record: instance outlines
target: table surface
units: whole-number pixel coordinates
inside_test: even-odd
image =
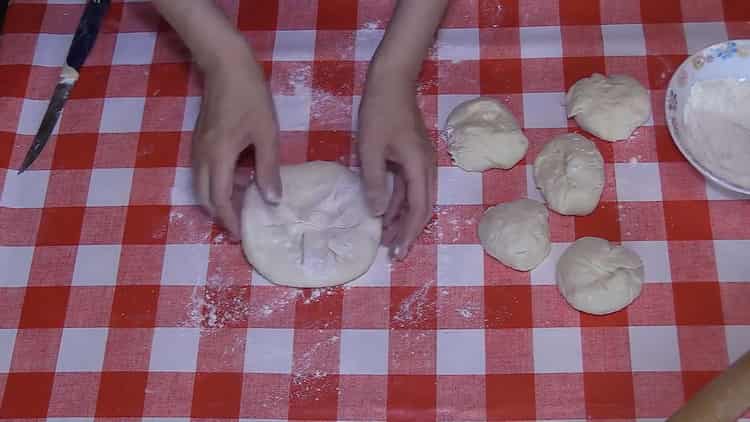
[[[100,418],[292,420],[663,420],[700,387],[750,347],[750,247],[749,202],[707,184],[675,149],[664,123],[664,90],[674,70],[691,53],[720,40],[750,37],[750,10],[745,0],[454,0],[422,73],[418,100],[439,151],[439,182],[435,217],[406,261],[390,265],[382,253],[368,274],[347,287],[302,291],[273,286],[251,270],[237,246],[200,211],[190,190],[189,145],[201,94],[201,80],[180,41],[146,1],[116,2],[51,141],[29,172],[16,174],[44,111],[82,9],[82,1],[13,1],[0,42],[0,245],[0,418]],[[356,168],[352,136],[367,63],[387,24],[394,0],[227,0],[219,2],[257,50],[269,77],[280,119],[284,163],[334,159]],[[627,142],[596,142],[605,159],[606,186],[600,206],[587,218],[551,216],[552,254],[530,274],[511,271],[482,253],[475,228],[485,207],[527,196],[537,199],[529,164],[550,137],[578,129],[564,114],[564,92],[575,81],[594,72],[631,74],[650,89],[654,118]],[[603,318],[573,312],[554,285],[554,261],[571,241],[588,234],[627,244],[644,258],[647,278],[641,297],[627,309]],[[531,145],[527,159],[511,170],[469,174],[452,166],[438,132],[453,105],[482,94],[503,100],[523,124]]]

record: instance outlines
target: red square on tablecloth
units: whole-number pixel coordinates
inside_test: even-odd
[[[124,232],[123,243],[128,244],[163,244],[166,238],[169,219],[169,206],[131,206],[127,208],[126,222]]]
[[[486,253],[484,253],[484,281],[485,285],[490,286],[529,285],[530,281],[530,276],[529,272],[524,272],[515,270],[503,264],[493,257]]]
[[[38,36],[37,34],[32,34],[22,33],[18,34],[10,33],[5,33],[0,41],[0,64],[18,64],[31,65],[34,57],[36,44]],[[16,121],[11,119],[14,123]]]
[[[532,328],[531,290],[530,286],[514,286],[490,286],[485,288],[484,296],[485,302],[486,328],[492,329],[511,328]]]
[[[338,131],[311,131],[309,134],[307,155],[310,161],[318,160],[325,161],[335,161],[347,165],[352,153],[352,136],[350,132]]]
[[[710,240],[705,241],[671,241],[668,243],[671,277],[673,282],[717,280],[716,259],[714,253],[714,243]]]
[[[635,240],[639,241],[658,240],[666,240],[666,230],[664,218],[663,206],[661,202],[618,202],[619,217],[622,240]]]
[[[302,329],[337,329],[341,327],[343,292],[342,288],[332,288],[334,289],[316,290],[307,290],[302,292],[302,296],[296,300],[295,315],[295,328]]]
[[[198,372],[241,372],[243,367],[247,334],[246,328],[233,328],[223,327],[212,331],[210,335],[201,336],[198,345],[197,368]],[[233,352],[227,353],[228,349]]]
[[[390,375],[388,378],[388,408],[387,410],[388,420],[396,422],[405,421],[414,421],[414,415],[420,415],[419,420],[435,420],[435,411],[437,402],[436,385],[436,376],[432,375]]]
[[[259,418],[286,419],[288,415],[290,396],[290,379],[289,375],[283,374],[244,374],[243,378],[242,395],[239,416],[243,418]]]
[[[628,24],[640,22],[641,17],[639,1],[630,1],[624,2],[621,0],[599,0],[601,12],[602,24]]]
[[[485,350],[490,351],[487,355],[486,360],[486,372],[489,374],[508,374],[533,373],[533,358],[532,329],[502,328],[504,329],[487,329],[485,332]]]
[[[510,27],[515,27],[519,26],[519,0],[507,0],[500,2],[496,0],[479,0],[478,27],[483,28]]]
[[[0,80],[9,81],[14,81],[14,83],[5,83],[0,89],[0,96],[5,97],[14,97],[21,98],[25,97],[31,71],[31,67],[26,65],[0,65]]]
[[[2,288],[3,300],[4,306],[0,307],[0,328],[7,329],[14,329],[18,327],[21,316],[24,299],[25,288]]]
[[[445,421],[451,420],[472,421],[482,421],[486,420],[486,395],[485,380],[483,376],[465,375],[454,375],[450,376],[437,376],[437,406],[436,411],[438,415],[438,420]]]
[[[720,371],[725,369],[729,364],[727,357],[727,349],[725,328],[721,326],[677,326],[678,334],[681,368],[686,371]]]
[[[50,286],[55,285],[64,286],[70,284],[73,276],[77,246],[40,246],[35,248],[31,265],[28,281],[28,285],[33,286]]]
[[[111,326],[122,328],[148,328],[153,327],[155,316],[159,292],[159,286],[117,286],[115,291],[112,308],[112,317]]]
[[[84,209],[83,207],[60,207],[58,208],[44,208],[42,211],[42,217],[37,235],[36,244],[41,246],[64,245],[73,245],[77,244],[80,238]]]
[[[527,196],[527,167],[523,160],[509,170],[503,170],[495,169],[483,172],[482,176],[483,196],[483,203],[493,206],[497,204],[522,198]]]
[[[195,375],[191,414],[192,418],[238,418],[240,411],[241,395],[242,391],[243,377],[242,373],[237,373],[215,372],[211,373],[200,372]]]
[[[693,240],[708,240],[712,239],[712,235],[709,212],[708,202],[699,200],[693,201],[686,201],[665,201],[663,202],[667,235],[670,240],[686,241]]]
[[[180,141],[180,132],[142,132],[139,137],[135,166],[138,167],[175,167]]]
[[[606,64],[604,56],[584,57],[573,57],[565,56],[562,60],[563,63],[565,87],[566,91],[572,87],[577,81],[583,78],[589,77],[594,73],[606,74]]]
[[[87,193],[89,189],[91,170],[85,170],[52,170],[48,179],[47,190],[45,201],[45,207],[60,207],[85,206],[87,199]]]
[[[523,91],[527,93],[540,92],[560,92],[565,90],[565,82],[562,58],[540,58],[536,59],[522,59],[523,86]],[[526,160],[531,160],[532,156],[528,155]],[[526,131],[527,136],[532,131]]]
[[[480,61],[467,61],[458,62],[448,61],[441,61],[437,62],[437,67],[438,79],[434,84],[435,89],[441,94],[450,94],[479,95],[480,91]]]
[[[147,372],[102,372],[96,409],[96,417],[141,417],[143,413],[144,400],[148,374]]]
[[[480,55],[481,59],[491,59],[518,58],[521,54],[520,32],[518,27],[504,27],[502,28],[493,27],[489,28],[479,29]],[[509,1],[505,1],[504,4],[512,3]],[[494,7],[505,7],[497,5]]]
[[[746,21],[750,20],[750,11],[745,3],[740,0],[723,0],[724,12],[724,18],[729,21]]]
[[[675,310],[676,320],[678,325],[723,325],[723,315],[719,282],[693,282],[689,283],[673,283]]]
[[[597,25],[578,25],[576,26],[561,26],[561,33],[563,54],[566,58],[571,57],[598,57],[604,55],[603,44],[603,40],[601,34],[601,27]],[[591,3],[587,7],[591,9]]]
[[[0,244],[8,246],[33,246],[38,230],[41,218],[42,210],[40,209],[16,208],[0,207]]]
[[[436,313],[436,288],[426,284],[422,287],[415,287],[395,286],[391,287],[390,313],[391,327],[401,329],[419,329],[426,330],[435,329],[437,324]]]
[[[487,375],[485,380],[486,384],[487,419],[492,420],[532,420],[536,418],[535,378],[533,374],[508,374],[506,375]]]
[[[38,372],[22,373],[12,372],[7,375],[2,403],[0,406],[0,418],[7,419],[15,418],[19,419],[36,418],[46,418],[53,384],[54,373],[50,372]]]
[[[84,66],[81,70],[80,79],[76,82],[75,87],[70,94],[70,99],[103,98],[106,96],[107,86],[112,66]]]
[[[680,0],[664,0],[656,2],[645,0],[640,1],[642,19],[644,23],[655,23],[678,22],[682,22],[682,14]]]
[[[484,310],[483,287],[479,286],[472,287],[449,287],[439,289],[437,296],[437,317],[438,327],[442,329],[479,329],[484,328]]]
[[[581,328],[583,363],[584,372],[629,372],[631,369],[629,339],[628,327],[613,327],[595,328]]]
[[[342,318],[341,324],[342,328],[353,329],[383,329],[388,327],[390,316],[389,312],[390,292],[389,288],[385,287],[358,287],[344,290],[343,305],[341,314]],[[255,294],[257,290],[252,291]]]
[[[121,32],[158,32],[160,23],[160,15],[153,5],[149,3],[125,2],[122,7],[119,30]]]
[[[148,77],[148,83],[147,96],[173,97],[183,97],[187,95],[189,67],[189,63],[166,63],[156,64],[151,64]]]
[[[719,239],[736,240],[741,239],[745,240],[750,239],[750,226],[747,225],[746,216],[750,215],[750,201],[736,200],[738,201],[712,201],[708,203],[711,220],[711,227],[714,239]]]
[[[46,4],[35,4],[13,3],[8,7],[3,28],[3,33],[37,33],[41,32],[41,27],[46,8]]]
[[[722,301],[722,306],[724,314],[723,319],[725,324],[738,325],[750,325],[750,307],[747,306],[747,298],[750,297],[750,286],[746,283],[721,283],[720,290]]]
[[[63,326],[68,302],[69,291],[69,287],[27,287],[19,324],[19,328],[59,328]]]
[[[151,417],[183,417],[190,414],[194,385],[194,373],[160,372],[149,372],[146,387],[143,415]]]
[[[62,330],[58,329],[44,329],[36,328],[34,329],[21,329],[17,331],[13,351],[10,369],[11,372],[54,372],[57,364],[58,352],[60,345]]]
[[[601,22],[601,16],[599,2],[592,2],[584,0],[559,0],[560,4],[560,20],[562,25],[599,25]]]
[[[121,242],[123,237],[126,208],[122,207],[90,207],[85,209],[79,244],[117,244]]]
[[[650,89],[653,90],[659,90],[666,89],[673,74],[685,59],[686,55],[680,53],[666,52],[659,55],[649,54],[647,57],[647,61]],[[659,147],[658,141],[660,140],[659,134],[663,136],[664,144],[667,148],[659,150],[665,152],[667,157],[680,161],[685,160],[680,152],[674,148],[671,137],[667,131],[667,127],[663,126],[660,128],[665,132],[657,133],[657,147]],[[661,107],[653,112],[661,112],[664,103],[660,103]],[[669,148],[671,145],[674,149]]]
[[[385,420],[387,412],[387,400],[388,376],[361,375],[339,375],[338,418],[348,420]]]
[[[625,327],[629,325],[628,316],[625,308],[616,312],[603,315],[594,315],[586,313],[581,313],[581,327],[616,327],[620,326]]]
[[[97,396],[100,380],[100,373],[95,372],[89,373],[58,373],[55,375],[47,416],[50,417],[81,417],[85,416],[92,417],[95,413],[97,400]]]
[[[339,381],[339,375],[334,374],[316,375],[312,375],[305,374],[299,376],[293,375],[289,391],[291,399],[289,405],[289,414],[288,416],[290,420],[335,420],[337,417]]]
[[[556,286],[532,286],[533,328],[579,327],[582,314],[570,306],[563,297]]]
[[[637,373],[633,374],[633,380],[635,404],[635,410],[637,418],[666,418],[673,414],[684,402],[682,379],[680,373],[656,372],[650,373]]]
[[[389,374],[410,375],[421,375],[434,374],[436,370],[436,343],[437,335],[434,330],[391,330],[388,343],[389,351]]]
[[[323,30],[344,30],[357,28],[358,2],[354,2],[347,0],[318,0],[318,7],[316,28]]]
[[[436,280],[437,256],[436,246],[430,245],[421,245],[417,244],[411,248],[408,256],[402,261],[392,262],[391,282],[393,286],[415,286],[420,287],[432,283]]]
[[[628,315],[628,319],[631,325],[648,325],[652,326],[665,325],[675,325],[675,316],[673,294],[671,283],[644,283],[640,296],[627,308]]]
[[[536,405],[536,417],[542,419],[582,419],[586,417],[586,412],[584,398],[584,383],[582,374],[535,374],[535,381]]]
[[[698,171],[686,162],[676,162],[674,163],[660,163],[659,167],[661,179],[661,188],[663,200],[667,201],[676,200],[702,200],[706,199],[706,180]]]
[[[118,284],[125,285],[142,285],[146,284],[155,285],[159,284],[161,278],[164,254],[164,250],[163,246],[144,245],[123,245],[121,251],[119,261],[117,277]]]
[[[721,373],[720,371],[682,371],[682,379],[684,390],[684,395],[685,401],[689,401],[695,393],[699,391]]]
[[[482,94],[515,94],[523,92],[523,85],[521,59],[494,59],[492,60],[482,60],[480,63],[480,86]]]
[[[114,289],[111,287],[101,287],[77,286],[70,289],[68,308],[64,324],[65,327],[85,328],[100,327],[107,327],[109,324]]]
[[[150,356],[153,339],[153,330],[141,328],[109,328],[106,341],[107,340],[103,364],[104,371],[119,371],[126,372],[147,371],[149,367]]]
[[[635,410],[632,373],[613,372],[599,373],[585,372],[584,377],[585,401],[586,401],[587,417],[592,418],[612,419],[619,418],[626,419],[635,417]]]
[[[64,134],[58,135],[56,142],[57,144],[54,152],[52,164],[52,169],[89,169],[93,167],[95,154],[97,149],[97,143],[99,138],[96,133],[83,133],[81,134]]]
[[[274,31],[277,26],[277,19],[279,11],[279,7],[278,0],[269,0],[258,3],[250,1],[240,1],[239,5],[237,23],[240,30],[245,31]]]
[[[618,206],[616,202],[600,202],[599,206],[590,215],[581,217],[575,217],[575,228],[576,238],[588,236],[601,237],[614,242],[620,241],[620,228],[618,210]]]

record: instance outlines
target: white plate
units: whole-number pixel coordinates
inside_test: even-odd
[[[689,97],[692,85],[698,81],[721,79],[750,79],[750,40],[732,40],[710,46],[693,55],[683,62],[672,77],[668,87],[665,104],[667,124],[671,135],[676,145],[689,162],[706,178],[725,188],[746,195],[750,195],[750,189],[738,185],[718,176],[710,169],[697,160],[681,138],[684,131],[683,111]]]

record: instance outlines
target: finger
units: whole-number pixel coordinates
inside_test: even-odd
[[[371,213],[375,216],[381,216],[385,213],[388,206],[388,200],[387,177],[385,153],[383,145],[378,143],[371,143],[365,142],[360,144],[360,155],[362,175],[367,199]]]
[[[381,244],[386,247],[391,248],[393,245],[400,231],[401,225],[401,221],[397,219],[394,223],[388,226],[384,227],[383,233],[381,239]]]
[[[231,198],[233,189],[233,177],[235,168],[234,157],[231,157],[229,162],[216,159],[211,162],[209,170],[210,174],[210,199],[214,214],[234,238],[240,239],[240,226],[238,216],[233,206]]]
[[[394,183],[393,190],[388,207],[384,215],[383,222],[384,226],[391,226],[402,210],[405,204],[406,194],[406,187],[403,178],[401,175],[400,171],[394,175]]]
[[[281,201],[282,193],[282,184],[280,174],[280,164],[279,143],[274,136],[274,139],[259,140],[255,145],[255,178],[261,194],[266,201],[272,204],[277,204]]]
[[[404,258],[412,244],[423,230],[432,208],[429,204],[429,195],[427,191],[429,172],[426,166],[423,152],[416,150],[411,150],[405,156],[405,160],[409,165],[403,167],[407,193],[408,210],[402,218],[404,219],[402,229],[397,239],[392,253],[395,258],[400,260]]]
[[[205,157],[198,151],[197,146],[201,144],[201,140],[204,135],[203,128],[205,127],[203,123],[206,114],[204,104],[206,103],[202,103],[193,134],[192,145],[192,157],[191,157],[193,173],[193,186],[194,192],[198,201],[209,215],[213,216],[214,212],[210,199],[209,172]]]

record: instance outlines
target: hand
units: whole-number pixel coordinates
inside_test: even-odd
[[[255,152],[255,179],[265,200],[271,203],[278,203],[281,198],[281,184],[279,170],[278,126],[271,95],[265,83],[262,69],[250,54],[239,54],[234,58],[242,58],[229,65],[224,63],[205,70],[205,85],[200,114],[193,136],[192,149],[193,174],[196,193],[200,202],[211,215],[219,220],[235,238],[239,239],[241,235],[238,213],[232,202],[235,169],[238,156],[248,146],[253,145]]]
[[[433,205],[435,201],[436,171],[434,147],[428,138],[422,117],[416,103],[415,86],[407,79],[401,80],[398,76],[381,78],[370,75],[359,111],[359,152],[367,197],[372,213],[377,216],[383,216],[384,229],[382,242],[391,249],[391,257],[401,260],[407,255],[409,249],[431,218]],[[388,167],[394,171],[394,189],[389,198],[386,179]]]

